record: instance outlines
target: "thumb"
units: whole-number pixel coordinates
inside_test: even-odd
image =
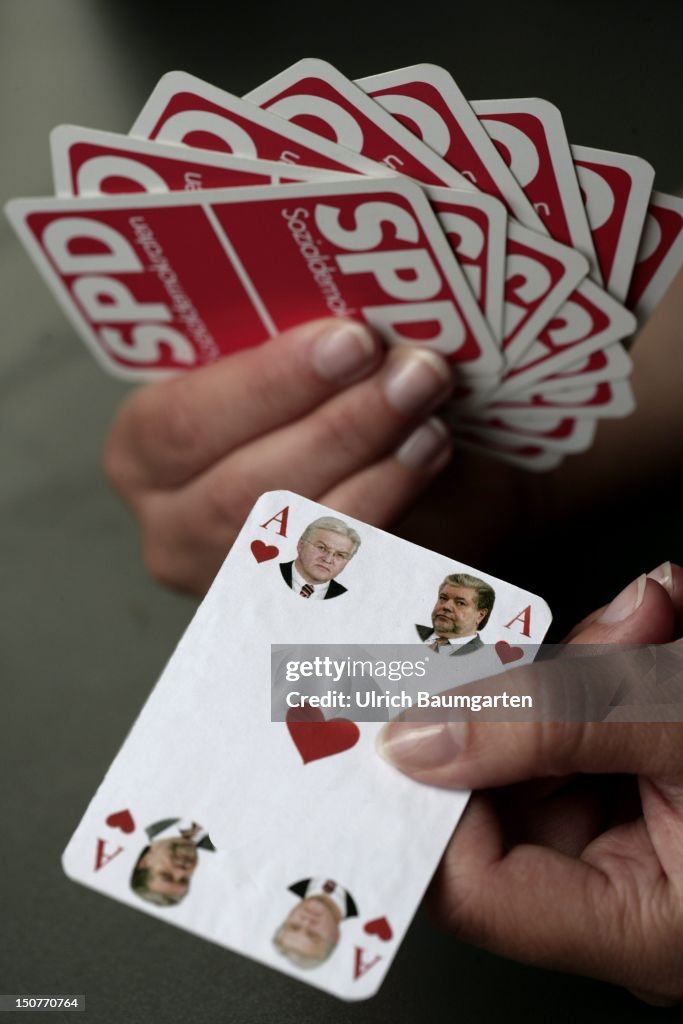
[[[608,605],[589,614],[565,638],[565,643],[662,643],[672,639],[673,633],[683,622],[683,570],[680,566],[666,562],[646,575],[642,575],[627,586]],[[646,581],[653,580],[659,585],[659,590]]]
[[[398,769],[424,783],[451,788],[483,788],[509,784],[536,777],[560,776],[581,772],[624,772],[664,777],[680,774],[683,745],[683,724],[660,724],[585,722],[525,722],[503,723],[444,720],[424,722],[389,722],[378,738],[378,752]],[[611,622],[603,616],[574,637],[572,643],[649,643],[671,638],[674,613],[668,593],[657,583],[642,577],[612,602],[618,607],[628,601],[629,613]],[[610,675],[615,689],[623,681],[625,668],[634,667],[632,654],[622,651],[605,657],[560,658],[512,670],[506,674],[506,689],[541,695],[545,688],[571,688],[590,694],[592,688],[610,686]],[[677,650],[683,670],[683,644]]]

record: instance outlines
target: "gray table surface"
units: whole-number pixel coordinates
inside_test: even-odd
[[[666,1017],[607,985],[515,965],[460,944],[418,913],[379,996],[364,1004],[346,1005],[265,968],[146,917],[65,880],[58,857],[194,608],[192,601],[166,592],[147,579],[139,558],[134,523],[110,491],[99,469],[100,448],[110,417],[128,387],[101,374],[41,283],[5,222],[0,222],[3,337],[0,347],[0,572],[2,600],[0,666],[3,836],[0,879],[0,992],[86,992],[89,1019],[99,1021],[333,1021],[411,1021],[421,1018],[465,1022],[505,1020],[642,1022]],[[680,67],[683,9],[678,3],[649,3],[632,15],[624,4],[428,4],[392,10],[381,4],[223,5],[204,1],[137,4],[98,0],[0,0],[1,175],[3,198],[51,192],[47,139],[51,127],[64,121],[125,132],[160,74],[178,66],[240,94],[304,55],[323,56],[354,77],[425,60],[449,67],[469,97],[541,95],[560,105],[573,142],[640,153],[657,167],[657,187],[672,190],[681,184]]]

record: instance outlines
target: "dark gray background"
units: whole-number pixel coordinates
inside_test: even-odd
[[[0,497],[2,804],[3,833],[0,880],[0,992],[86,992],[89,1018],[98,1022],[149,1021],[312,1022],[450,1020],[466,1023],[516,1018],[530,1022],[619,1019],[623,1024],[664,1018],[610,986],[515,965],[471,949],[436,931],[421,913],[409,932],[380,995],[366,1004],[347,1005],[78,887],[62,877],[58,856],[192,612],[193,602],[163,591],[146,577],[139,559],[134,525],[102,479],[98,458],[107,423],[127,387],[104,376],[72,332],[3,221],[0,236],[3,336],[0,348]],[[0,73],[2,108],[2,197],[50,193],[47,135],[52,126],[65,121],[125,132],[162,72],[183,68],[234,92],[243,92],[304,55],[327,57],[352,78],[424,60],[447,66],[470,98],[540,95],[561,106],[572,142],[640,153],[656,166],[658,188],[672,190],[681,185],[680,42],[683,37],[683,6],[679,3],[459,3],[429,2],[403,7],[376,3],[300,4],[54,0],[0,0]],[[573,521],[552,551],[556,569],[550,574],[543,539],[529,549],[498,552],[484,568],[545,594],[562,622],[572,622],[639,572],[676,555],[680,518],[671,514],[671,480],[593,511],[591,520]]]

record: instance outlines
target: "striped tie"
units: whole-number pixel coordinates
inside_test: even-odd
[[[300,596],[305,598],[309,598],[313,592],[314,589],[313,586],[307,583],[302,586],[300,592]]]

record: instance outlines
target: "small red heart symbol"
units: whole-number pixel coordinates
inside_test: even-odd
[[[114,828],[119,828],[123,833],[130,834],[135,830],[135,823],[129,810],[128,809],[110,814],[106,819],[106,824]]]
[[[327,720],[318,708],[292,708],[287,715],[287,726],[293,741],[305,764],[315,760],[338,754],[354,746],[360,737],[358,726],[353,722],[343,718]]]
[[[389,923],[385,916],[367,922],[364,926],[364,931],[370,935],[375,935],[383,941],[387,941],[392,938],[393,932]]]
[[[260,563],[272,559],[279,555],[279,549],[273,545],[268,545],[260,540],[254,540],[251,545],[251,550],[256,560]]]
[[[502,640],[495,643],[495,650],[501,662],[505,664],[519,660],[524,656],[524,650],[519,647],[513,647],[506,641]]]

